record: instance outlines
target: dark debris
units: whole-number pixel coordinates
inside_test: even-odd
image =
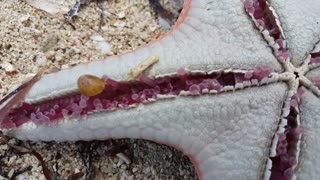
[[[173,25],[175,20],[175,15],[171,12],[166,9],[160,4],[159,0],[149,0],[150,5],[153,10],[162,18],[166,20],[170,25]]]
[[[172,26],[175,22],[176,18],[175,14],[164,8],[161,4],[159,0],[149,0],[149,3],[151,7],[159,16],[165,20]],[[76,0],[76,2],[73,7],[69,10],[65,16],[64,15],[65,20],[71,24],[72,20],[73,17],[78,15],[79,9],[81,5],[90,3],[90,2],[94,0]],[[104,8],[102,6],[98,4],[99,8],[102,9]],[[103,16],[103,14],[100,15]],[[99,0],[95,0],[97,1]]]

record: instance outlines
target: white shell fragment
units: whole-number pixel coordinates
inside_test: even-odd
[[[72,5],[76,1],[68,0],[26,0],[26,3],[36,8],[47,12],[52,15],[63,16],[63,14],[67,13]]]
[[[107,55],[111,55],[113,54],[112,49],[112,48],[111,44],[106,41],[102,36],[98,35],[94,35],[89,38],[94,41],[96,44],[97,48],[101,50],[102,53]]]
[[[2,68],[7,72],[11,72],[15,71],[15,69],[13,65],[8,62],[2,62],[4,63],[0,64],[1,69]]]

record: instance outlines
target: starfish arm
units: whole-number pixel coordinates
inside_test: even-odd
[[[319,98],[310,92],[307,91],[302,97],[301,106],[300,105],[301,115],[301,120],[303,124],[304,129],[303,138],[301,144],[301,152],[299,166],[296,173],[298,179],[318,179],[320,171],[319,167],[320,165],[319,157],[320,145],[319,147],[320,142],[318,137],[320,133],[320,119],[319,112],[320,102]]]
[[[24,139],[49,141],[53,140],[57,141],[76,140],[81,139],[85,140],[115,138],[139,138],[146,139],[173,146],[187,154],[193,162],[198,172],[200,179],[211,180],[219,177],[223,177],[227,179],[232,179],[232,177],[239,177],[239,179],[256,179],[262,176],[270,143],[270,139],[274,134],[278,124],[278,119],[280,115],[282,102],[285,97],[286,86],[281,83],[266,86],[262,89],[258,87],[235,92],[236,93],[227,93],[215,96],[211,95],[194,97],[183,97],[175,99],[162,101],[157,103],[139,106],[138,109],[121,110],[110,113],[106,112],[88,114],[86,119],[78,120],[69,119],[52,126],[40,126],[36,127],[29,123],[22,125],[21,128],[9,130],[5,133]],[[229,163],[228,159],[232,159],[233,163]]]
[[[317,96],[319,97],[320,95],[320,73],[319,69],[320,65],[320,42],[318,42],[315,46],[313,50],[307,57],[304,62],[304,64],[299,68],[301,69],[304,76],[301,77],[301,84],[308,88],[312,92]]]
[[[268,1],[264,0],[261,1],[257,0],[245,0],[244,3],[245,9],[248,14],[252,19],[256,27],[260,32],[269,45],[273,50],[275,55],[279,61],[281,63],[286,67],[288,63],[289,59],[287,45],[284,34],[282,28],[280,24],[279,18],[274,9],[269,5]]]
[[[113,111],[123,109],[133,108],[139,105],[148,103],[161,101],[162,99],[175,98],[186,96],[196,96],[208,94],[219,94],[232,91],[237,91],[245,88],[265,85],[285,80],[290,79],[290,75],[284,73],[280,74],[272,72],[272,68],[266,67],[257,67],[251,70],[230,69],[206,72],[191,72],[184,69],[179,69],[177,73],[165,76],[160,76],[152,78],[141,74],[135,79],[124,81],[115,81],[106,76],[102,79],[90,75],[90,79],[86,79],[87,75],[81,77],[78,82],[82,81],[83,87],[79,86],[79,91],[64,97],[51,98],[43,101],[31,102],[24,101],[24,96],[36,81],[29,82],[27,88],[23,88],[17,93],[12,95],[14,99],[4,98],[3,107],[0,111],[1,117],[0,127],[9,129],[20,126],[25,123],[30,122],[34,123],[36,126],[41,125],[51,125],[57,122],[65,120],[71,116],[78,119],[82,116],[93,113],[103,111]],[[94,92],[97,87],[102,87],[98,89],[98,93]],[[99,81],[97,85],[93,84],[95,81]],[[85,89],[90,86],[89,90]]]
[[[279,16],[279,19],[283,28],[283,31],[285,35],[290,56],[294,65],[298,66],[302,63],[305,56],[306,56],[306,52],[310,52],[315,44],[319,41],[320,33],[320,1],[308,0],[304,1],[296,0],[292,0],[289,2],[285,0],[269,0],[270,5],[274,8]]]
[[[202,1],[186,1],[180,17],[172,31],[158,41],[130,53],[87,64],[64,70],[44,76],[39,82],[35,84],[27,96],[28,101],[44,98],[50,96],[55,97],[72,92],[77,88],[77,79],[84,74],[91,74],[100,77],[105,74],[116,80],[121,80],[125,79],[128,71],[150,56],[158,54],[161,60],[150,69],[148,76],[153,76],[175,72],[182,67],[192,70],[196,70],[209,71],[214,69],[237,68],[248,68],[252,69],[257,66],[270,66],[276,71],[282,71],[281,67],[270,51],[264,46],[266,46],[259,34],[253,30],[250,20],[244,12],[242,1],[223,3],[219,1],[214,3],[208,0]],[[226,11],[221,11],[222,7]]]
[[[301,85],[302,85],[310,90],[315,95],[319,97],[320,96],[320,92],[319,88],[320,88],[319,82],[319,78],[318,78],[319,76],[314,77],[313,74],[314,73],[310,73],[306,75],[308,76],[306,77],[301,77],[300,80]],[[313,80],[310,80],[311,79]]]
[[[305,71],[306,73],[309,70],[315,69],[319,67],[320,67],[320,42],[318,42],[313,50],[307,57],[305,61],[306,66]]]
[[[302,88],[299,88],[299,80],[297,79],[289,82],[289,90],[287,94],[287,98],[284,102],[282,112],[280,117],[278,129],[277,130],[273,137],[270,153],[269,160],[266,167],[267,169],[264,175],[264,179],[291,179],[296,176],[294,175],[295,169],[298,164],[299,155],[300,151],[300,144],[302,129],[299,112],[300,114],[299,106],[301,98],[306,89]]]

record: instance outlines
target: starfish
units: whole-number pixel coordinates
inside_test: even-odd
[[[180,16],[172,30],[158,41],[130,53],[45,75],[40,74],[9,97],[5,98],[0,106],[0,119],[1,131],[11,136],[36,141],[67,141],[121,138],[141,138],[173,146],[187,155],[193,163],[200,179],[258,179],[317,179],[319,168],[318,147],[319,117],[316,112],[319,105],[320,87],[319,73],[317,69],[320,65],[319,20],[319,3],[309,0],[302,3],[296,0],[289,4],[284,1],[248,0],[225,0],[221,1],[203,0],[185,0],[183,9]],[[92,96],[86,96],[80,93],[77,84],[78,79],[86,74],[101,78],[105,84],[102,93]],[[144,60],[153,55],[158,55],[161,59],[133,79],[128,80],[127,75],[131,70],[144,64]]]

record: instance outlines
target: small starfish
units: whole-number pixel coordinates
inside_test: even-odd
[[[225,0],[221,1],[203,0],[185,0],[183,10],[173,30],[157,42],[141,48],[131,53],[45,75],[31,87],[24,99],[13,101],[20,93],[7,100],[0,106],[2,115],[0,122],[3,133],[23,139],[50,141],[85,140],[117,138],[140,138],[170,145],[184,152],[192,160],[200,179],[287,179],[317,179],[319,170],[318,145],[319,124],[320,120],[317,114],[319,104],[320,86],[318,67],[320,66],[320,43],[316,42],[320,35],[319,3],[311,0],[302,1],[294,0],[289,4],[282,0],[271,1],[261,0]],[[77,88],[77,79],[84,74],[89,74],[102,77],[106,84],[104,93],[92,97],[82,96]],[[152,66],[146,73],[131,81],[125,81],[128,72],[148,57],[155,54],[160,56],[160,61]]]

